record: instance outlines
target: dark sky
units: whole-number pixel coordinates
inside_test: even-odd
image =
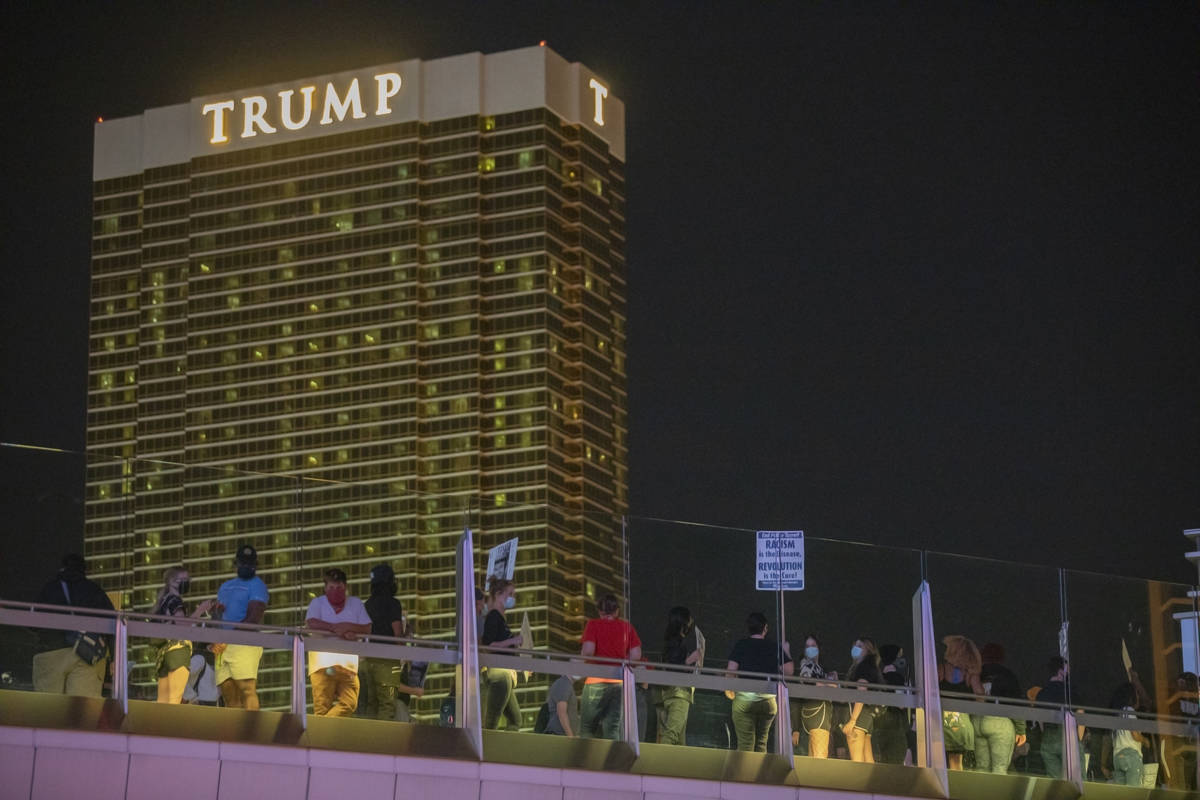
[[[810,535],[945,550],[1127,574],[1193,580],[1179,531],[1200,524],[1200,381],[1197,303],[1200,286],[1200,6],[1194,3],[931,4],[865,3],[288,3],[29,5],[6,13],[5,194],[2,439],[81,449],[84,439],[92,122],[215,92],[393,61],[548,44],[602,74],[627,105],[633,506],[635,513],[756,528],[804,528]]]

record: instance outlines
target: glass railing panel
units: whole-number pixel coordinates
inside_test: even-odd
[[[117,612],[85,608],[68,608],[16,601],[0,601],[0,640],[5,644],[0,656],[0,690],[33,691],[89,697],[108,696],[111,692],[111,665]]]
[[[650,661],[674,663],[669,651],[686,657],[703,641],[703,666],[726,668],[735,643],[749,636],[748,622],[751,613],[764,615],[768,637],[777,642],[793,640],[799,635],[789,619],[785,631],[777,591],[759,591],[756,581],[757,531],[656,519],[630,518],[627,529],[630,558],[630,618],[641,637],[645,657]],[[678,608],[686,609],[693,625],[682,636],[666,634],[678,627],[671,610]]]
[[[881,547],[810,537],[806,539],[805,583],[803,591],[785,592],[786,624],[797,676],[848,679],[853,669],[870,680],[870,663],[874,654],[886,657],[877,665],[899,688],[912,685],[914,652],[912,597],[922,582],[919,550]],[[841,727],[846,723],[849,710],[845,702],[828,706],[816,701],[805,704],[793,697],[791,713],[798,755],[809,754],[808,737],[802,733],[805,714],[801,707],[807,706],[808,726],[831,731],[828,752],[835,757],[849,757],[849,744]],[[889,731],[899,723],[898,716],[890,712],[882,717],[889,758],[895,759],[898,746]],[[853,649],[859,643],[865,650],[857,671]],[[816,658],[806,658],[809,648],[816,648]],[[905,714],[904,728],[911,729],[910,721]],[[795,691],[804,692],[805,684],[800,682]],[[874,680],[885,679],[881,672]]]
[[[1105,783],[1139,789],[1165,788],[1194,791],[1196,784],[1196,760],[1197,729],[1193,722],[1185,718],[1134,711],[1133,707],[1137,702],[1135,694],[1127,687],[1123,696],[1118,692],[1112,699],[1114,706],[1127,702],[1125,708],[1077,709],[1080,753],[1086,782]]]
[[[1119,697],[1131,693],[1138,716],[1156,716],[1160,720],[1197,718],[1196,684],[1197,644],[1195,634],[1196,609],[1191,586],[1160,581],[1126,578],[1067,570],[1065,574],[1066,593],[1070,622],[1070,694],[1072,707],[1115,708]],[[1185,788],[1184,775],[1190,777],[1193,750],[1176,736],[1154,736],[1146,749],[1147,764],[1161,764],[1156,781],[1171,788]],[[1103,734],[1086,749],[1094,760],[1100,755]],[[1092,777],[1103,777],[1093,769]]]
[[[505,597],[485,597],[477,615],[477,634],[484,640],[486,628],[491,641],[499,634],[499,622],[488,626],[488,613],[495,606],[511,637],[522,636],[521,648],[570,655],[580,654],[581,638],[588,620],[597,617],[597,604],[607,593],[616,596],[622,618],[628,614],[625,561],[626,531],[619,516],[586,509],[514,502],[522,497],[521,492],[498,489],[472,501],[468,514],[473,533],[475,583],[481,594],[497,584],[490,580],[489,570],[502,580],[512,579],[512,608],[503,608]],[[515,691],[523,719],[531,720],[543,703],[553,676],[535,675],[516,684]],[[447,558],[448,569],[454,569],[454,560]]]
[[[422,639],[373,636],[347,640],[321,632],[303,631],[307,659],[304,668],[307,706],[309,712],[318,716],[350,717],[449,727],[453,725],[452,715],[443,720],[438,714],[421,714],[417,702],[426,698],[435,710],[441,710],[443,703],[452,696],[448,691],[431,690],[428,676],[448,673],[452,687],[457,649],[452,643]]]
[[[1192,586],[1067,570],[1065,574],[1066,593],[1070,624],[1070,676],[1071,702],[1075,705],[1106,708],[1116,691],[1129,681],[1139,688],[1139,710],[1163,714],[1178,713],[1180,701],[1194,698],[1183,688],[1179,678],[1187,672],[1195,674],[1196,641],[1183,635],[1184,624],[1194,613],[1194,599],[1188,596]]]
[[[930,584],[940,683],[945,691],[944,698],[991,697],[1006,703],[1025,702],[1048,684],[1048,660],[1058,654],[1061,624],[1058,569],[932,552],[927,554],[927,578]],[[1044,775],[1040,727],[1027,731],[1025,742],[1013,741],[1013,752],[1006,760],[1002,753],[1008,746],[1008,729],[998,715],[977,716],[947,709],[943,715],[943,729],[950,768],[993,772],[1000,769],[993,761],[1006,761],[1005,772]],[[977,686],[969,675],[980,666]],[[946,637],[960,637],[948,646]]]
[[[646,697],[645,734],[642,740],[659,744],[724,750],[755,749],[760,743],[764,752],[776,753],[779,712],[772,681],[752,680],[757,686],[748,686],[740,695],[729,688],[733,683],[724,670],[699,668],[682,665],[654,664],[647,670],[638,670]]]

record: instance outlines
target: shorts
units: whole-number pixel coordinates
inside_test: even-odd
[[[192,652],[191,642],[184,642],[159,653],[157,660],[156,678],[164,678],[179,668],[185,668],[189,666]]]
[[[875,718],[878,708],[877,706],[873,705],[864,704],[857,719],[854,724],[855,729],[860,730],[869,735],[873,732]]]
[[[832,723],[832,707],[830,702],[826,701],[804,702],[800,707],[800,723],[805,733],[810,733],[815,730],[830,731]]]
[[[256,679],[263,650],[262,646],[253,646],[229,644],[216,660],[215,681],[218,686],[227,679],[242,680]]]

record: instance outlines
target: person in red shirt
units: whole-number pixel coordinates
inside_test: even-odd
[[[589,620],[583,631],[581,655],[636,661],[642,658],[641,641],[636,631],[628,621],[619,618],[619,605],[616,596],[610,593],[603,596],[598,603],[599,619]],[[621,682],[616,680],[590,677],[585,680],[581,705],[581,735],[585,738],[618,739],[621,721]]]

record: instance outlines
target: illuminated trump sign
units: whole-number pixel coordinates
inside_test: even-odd
[[[358,76],[340,87],[332,81],[325,82],[318,95],[318,85],[310,85],[278,91],[275,96],[253,95],[205,103],[200,110],[206,121],[210,144],[230,143],[231,138],[245,139],[278,133],[281,128],[290,131],[300,131],[314,123],[324,126],[349,119],[362,120],[370,114],[376,117],[392,114],[390,102],[400,91],[404,81],[398,72],[382,72],[374,75],[365,92]]]
[[[238,150],[418,121],[427,122],[475,115],[486,117],[545,107],[568,123],[586,126],[607,141],[617,157],[624,158],[624,104],[611,94],[609,84],[579,64],[570,63],[542,46],[489,55],[473,53],[428,61],[412,59],[192,98],[186,107],[187,121],[167,123],[164,116],[153,122],[174,137],[185,123],[187,157],[205,157],[220,151]],[[178,157],[166,154],[167,145],[153,144],[149,158],[161,160]],[[152,135],[157,144],[169,140],[164,136]]]

